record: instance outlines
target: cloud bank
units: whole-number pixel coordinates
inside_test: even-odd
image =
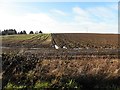
[[[41,12],[39,13],[26,13],[22,15],[20,15],[8,14],[9,11],[6,8],[9,8],[7,7],[5,8],[5,6],[1,7],[3,9],[0,9],[0,28],[1,30],[5,29],[14,28],[17,30],[21,31],[22,30],[26,30],[27,32],[32,31],[30,30],[37,31],[41,30],[45,33],[118,33],[118,22],[117,24],[118,17],[117,13],[114,11],[117,11],[117,4],[116,6],[112,5],[113,6],[103,7],[104,6],[98,7],[94,7],[86,8],[76,7],[76,6],[71,8],[71,13],[67,13],[61,10],[55,9],[50,10],[50,12],[46,13]],[[70,19],[69,21],[65,20],[60,21],[57,19],[55,18],[63,19],[68,17],[70,17]],[[72,15],[72,17],[69,16]],[[52,12],[52,17],[51,15]]]

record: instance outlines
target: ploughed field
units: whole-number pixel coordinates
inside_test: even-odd
[[[118,39],[120,35],[116,34],[94,34],[90,33],[92,34],[84,33],[61,33],[57,34],[51,33],[53,34],[40,34],[24,35],[14,35],[0,36],[0,39],[2,39],[2,46],[7,47],[18,47],[35,48],[51,48],[53,44],[55,44],[59,46],[60,47],[66,46],[68,48],[95,48],[99,49],[104,48],[102,49],[107,48],[116,49],[120,48],[119,41],[119,39]]]
[[[26,39],[24,37],[24,45],[22,41],[19,43],[18,41],[14,41],[16,39],[14,35],[14,40],[13,40],[7,37],[13,37],[11,36],[4,36],[2,42],[3,40],[2,57],[2,80],[3,80],[2,84],[3,88],[34,88],[58,88],[58,87],[63,89],[66,88],[74,88],[85,89],[89,90],[95,88],[99,88],[102,90],[105,88],[109,90],[119,90],[120,86],[120,62],[118,42],[119,41],[114,38],[118,39],[116,35],[112,37],[115,40],[108,42],[107,40],[111,40],[110,37],[105,39],[105,41],[102,47],[101,43],[97,42],[97,40],[93,43],[91,45],[87,45],[87,41],[88,39],[92,41],[95,38],[84,38],[79,41],[76,40],[73,40],[74,42],[69,41],[67,37],[69,36],[66,36],[71,34],[64,35],[63,34],[58,37],[57,33],[55,38],[54,34],[48,34],[49,38],[42,42],[35,41],[34,45],[32,41],[33,40],[29,41],[30,39]],[[62,48],[57,50],[58,49],[51,48],[52,44],[56,44]],[[98,45],[99,43],[102,48],[96,47],[89,47],[89,46],[94,45]],[[41,34],[37,35],[34,36],[37,37],[36,39],[30,38],[36,40],[39,37],[41,37]],[[48,45],[49,47],[40,47],[43,45]],[[9,40],[10,41],[8,46],[7,48],[6,44]],[[14,46],[13,42],[17,42],[20,44],[16,44]],[[63,49],[62,46],[66,46],[67,48],[68,49]],[[83,44],[77,44],[76,46],[76,43],[81,43]],[[84,47],[80,46],[78,45],[83,45]],[[34,46],[30,48],[28,46]],[[84,35],[80,37],[85,37]],[[65,39],[62,39],[63,37],[64,36]],[[28,44],[27,40],[30,42]],[[74,39],[75,39],[75,35],[74,34]],[[107,46],[110,44],[110,47]],[[24,36],[26,37],[28,38],[28,36]],[[81,42],[81,40],[85,41]],[[34,35],[31,35],[30,37]]]
[[[120,34],[103,34],[87,33],[61,33],[57,34],[51,34],[52,38],[53,38],[53,42],[58,45],[61,46],[67,46],[69,48],[76,48],[74,47],[79,48],[95,48],[99,49],[103,48],[103,49],[107,48],[111,48],[115,49],[116,48],[120,48],[120,42],[119,40]]]
[[[42,59],[64,59],[69,60],[76,59],[80,60],[79,59],[88,57],[91,58],[104,58],[102,59],[107,58],[120,58],[120,50],[118,49],[61,49],[59,50],[47,48],[17,48],[3,47],[2,49],[3,53],[8,53],[17,54],[26,55],[30,55],[35,54],[37,58],[38,57]]]

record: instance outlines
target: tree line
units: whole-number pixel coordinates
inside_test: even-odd
[[[23,34],[27,34],[25,30],[19,32],[18,33],[16,29],[6,29],[3,31],[0,30],[0,35],[10,35]],[[41,29],[40,31],[35,31],[37,32],[30,31],[29,34],[37,34],[42,33]]]

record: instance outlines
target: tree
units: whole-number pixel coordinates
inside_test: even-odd
[[[32,32],[31,30],[29,34],[34,34],[33,30]]]
[[[2,35],[6,35],[5,31],[2,31]]]
[[[27,34],[25,30],[23,30],[23,34]]]
[[[23,34],[23,31],[21,31],[20,34]]]
[[[41,29],[39,32],[40,33],[42,33]]]
[[[17,33],[20,34],[20,32]]]
[[[14,30],[14,34],[17,34],[17,32],[14,28],[13,32]]]
[[[7,29],[3,31],[2,30],[2,35],[12,35],[17,34],[17,31],[14,29]]]

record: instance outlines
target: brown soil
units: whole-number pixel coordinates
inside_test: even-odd
[[[77,47],[84,48],[88,47],[89,48],[116,48],[120,47],[118,44],[119,44],[118,41],[119,43],[119,39],[118,39],[120,35],[116,34],[101,34],[85,33],[60,33],[58,34],[52,34],[53,42],[54,43],[62,47],[63,46],[67,46],[68,48],[72,48]]]

